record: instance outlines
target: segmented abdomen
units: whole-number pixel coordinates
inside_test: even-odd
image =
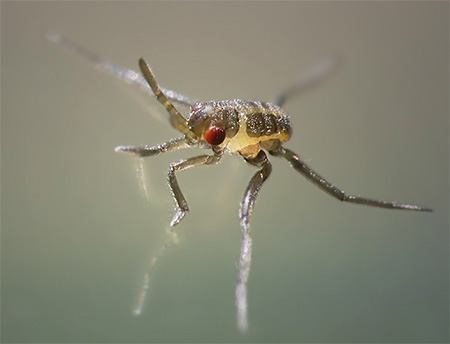
[[[246,132],[249,137],[271,136],[277,134],[282,134],[288,137],[290,136],[291,130],[290,121],[288,115],[279,107],[269,103],[265,103],[257,101],[246,101],[245,107],[246,125]]]

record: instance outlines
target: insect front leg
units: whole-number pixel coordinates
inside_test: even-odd
[[[204,165],[208,165],[215,164],[219,162],[224,152],[219,151],[214,153],[214,155],[202,155],[181,160],[170,165],[168,175],[168,179],[169,187],[176,205],[176,213],[171,221],[170,226],[174,226],[178,224],[189,210],[187,202],[178,184],[175,174],[176,171],[181,171],[195,166]]]
[[[237,322],[238,328],[242,331],[246,331],[248,326],[247,307],[247,286],[250,268],[252,241],[249,224],[254,204],[263,183],[269,176],[271,172],[271,165],[265,153],[261,150],[256,157],[250,159],[246,159],[249,163],[257,167],[262,167],[251,179],[245,192],[244,197],[240,205],[240,209],[239,213],[241,230],[242,234],[240,255],[239,264],[238,280],[235,293],[236,297],[237,315]]]
[[[384,208],[395,209],[419,211],[432,211],[432,209],[423,207],[416,205],[404,204],[388,201],[381,201],[354,195],[349,195],[344,192],[328,181],[308,166],[293,152],[286,148],[280,147],[278,150],[269,152],[273,155],[283,157],[288,160],[292,167],[324,191],[341,201],[372,206]]]
[[[146,145],[136,146],[119,146],[115,148],[115,152],[123,152],[132,154],[137,156],[140,158],[157,155],[163,153],[173,151],[178,149],[185,148],[196,145],[194,142],[188,141],[184,135],[183,137],[176,138],[152,147]],[[142,159],[139,159],[136,166],[137,178],[140,190],[143,196],[147,202],[151,201],[149,195],[145,181],[144,168]]]
[[[145,157],[152,156],[167,152],[173,151],[178,149],[185,148],[189,147],[190,145],[187,141],[185,136],[177,138],[168,141],[155,146],[150,147],[146,145],[136,146],[119,146],[115,148],[115,152],[124,152],[133,154],[139,157]]]

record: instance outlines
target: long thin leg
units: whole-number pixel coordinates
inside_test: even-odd
[[[109,74],[130,84],[133,84],[146,91],[150,91],[150,87],[147,81],[140,74],[136,72],[104,59],[91,51],[83,47],[71,40],[54,31],[48,31],[45,38],[51,42],[56,43],[79,55],[99,69]],[[198,101],[172,91],[167,89],[161,88],[162,92],[172,101],[189,106],[193,106]]]
[[[335,71],[337,70],[340,64],[340,58],[336,55],[332,55],[321,60],[316,64],[311,67],[302,73],[296,81],[289,87],[282,92],[276,97],[272,103],[278,106],[282,107],[287,99],[292,96],[299,93],[311,88],[327,78]]]
[[[182,137],[176,138],[152,147],[146,145],[136,146],[119,146],[115,148],[115,152],[123,152],[132,154],[137,156],[142,159],[136,162],[136,170],[138,183],[140,191],[146,202],[150,202],[149,194],[145,180],[145,175],[143,163],[142,158],[162,154],[160,153],[170,152],[178,149],[190,147],[192,144],[188,143],[186,137]]]
[[[167,111],[170,115],[171,124],[180,131],[185,134],[192,139],[196,139],[196,135],[189,129],[189,126],[187,121],[181,114],[172,104],[168,99],[161,89],[154,76],[150,68],[146,62],[141,58],[139,60],[139,64],[142,74],[149,84],[157,99],[162,105],[164,105]]]
[[[288,160],[291,166],[327,193],[341,201],[366,205],[384,208],[395,209],[419,211],[432,211],[432,209],[423,207],[417,205],[403,204],[387,201],[380,201],[368,198],[357,196],[347,194],[325,179],[312,169],[305,164],[295,153],[285,148],[281,147],[276,151],[270,152],[272,155],[281,156]]]
[[[192,157],[188,159],[184,159],[174,163],[170,164],[168,175],[168,179],[169,187],[176,205],[176,213],[171,221],[170,226],[174,226],[178,224],[189,210],[187,202],[178,184],[175,174],[176,171],[181,171],[195,166],[204,165],[216,164],[221,159],[223,152],[215,152],[215,155],[203,155]]]
[[[237,326],[242,331],[246,331],[248,326],[247,304],[247,285],[249,276],[251,259],[252,240],[249,223],[255,201],[263,183],[269,176],[271,172],[271,165],[264,152],[260,151],[256,157],[252,159],[246,159],[251,164],[258,167],[262,167],[251,179],[247,188],[240,206],[239,216],[242,236],[241,240],[241,244],[239,264],[238,280],[235,293],[237,310]]]
[[[184,137],[179,137],[160,144],[155,146],[149,146],[145,145],[137,146],[119,146],[115,148],[115,152],[123,152],[130,153],[142,158],[145,157],[154,156],[162,153],[169,152],[183,148],[187,148],[191,145],[187,142],[186,137],[182,136]]]

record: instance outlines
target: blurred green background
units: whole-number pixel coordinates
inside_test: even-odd
[[[1,2],[1,342],[448,342],[449,142],[449,2]],[[434,214],[395,211],[338,203],[299,175],[283,160],[272,158],[273,173],[260,194],[252,220],[254,251],[249,286],[249,332],[243,335],[236,330],[234,291],[240,242],[238,205],[254,169],[237,156],[226,156],[218,166],[196,168],[179,174],[179,181],[192,210],[177,228],[180,243],[170,248],[158,263],[143,314],[139,318],[131,315],[147,263],[166,239],[165,231],[172,216],[172,201],[166,185],[166,172],[170,162],[199,153],[194,150],[180,151],[144,161],[152,200],[148,204],[140,197],[133,158],[113,152],[116,145],[155,144],[179,135],[168,123],[163,108],[144,93],[98,71],[78,57],[42,38],[50,28],[107,58],[137,71],[137,58],[146,57],[162,86],[202,100],[240,98],[270,100],[298,74],[328,54],[338,53],[344,57],[344,67],[324,83],[285,105],[292,118],[294,135],[287,145],[330,181],[349,192],[380,199],[414,203],[433,207]]]

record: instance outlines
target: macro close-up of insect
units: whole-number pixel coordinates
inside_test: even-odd
[[[6,1],[2,2],[1,77],[1,298],[0,343],[449,343],[449,148],[448,2],[355,1]]]
[[[282,92],[271,102],[237,99],[200,102],[159,86],[148,64],[143,59],[139,59],[139,66],[143,77],[137,73],[103,59],[56,33],[51,32],[46,36],[49,40],[67,47],[85,57],[101,69],[112,75],[151,91],[159,102],[164,106],[169,116],[171,125],[180,132],[180,136],[154,146],[145,145],[135,146],[119,146],[114,150],[131,154],[140,158],[144,158],[191,147],[208,150],[210,154],[203,154],[176,161],[169,165],[168,184],[175,205],[176,211],[170,223],[172,227],[179,224],[189,210],[188,204],[177,181],[176,173],[196,166],[217,164],[225,153],[240,155],[249,164],[257,168],[246,189],[239,209],[239,220],[241,232],[241,241],[238,270],[238,279],[235,291],[235,296],[237,311],[237,326],[242,332],[248,329],[248,316],[247,287],[250,269],[252,250],[252,239],[250,227],[250,220],[255,203],[262,186],[272,172],[272,167],[267,155],[285,159],[291,167],[328,194],[340,201],[382,208],[430,212],[430,208],[409,204],[377,200],[346,193],[311,168],[295,153],[283,145],[291,138],[292,129],[289,115],[282,108],[286,100],[325,77],[336,67],[336,60],[326,59],[307,72],[294,84]],[[150,271],[145,274],[144,287],[140,295],[135,314],[141,313],[149,283]],[[177,108],[178,104],[190,108],[189,118],[185,118]],[[152,268],[156,259],[152,259]]]

